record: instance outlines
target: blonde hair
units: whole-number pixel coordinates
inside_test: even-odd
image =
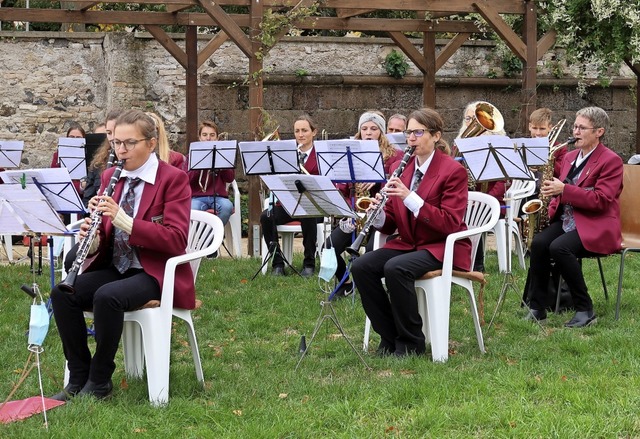
[[[158,152],[159,159],[167,163],[170,163],[170,150],[171,150],[163,121],[157,114],[150,112],[144,113],[151,118],[157,131],[158,147]]]

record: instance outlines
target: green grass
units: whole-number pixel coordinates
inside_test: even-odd
[[[172,343],[170,403],[164,408],[150,407],[145,380],[125,379],[120,352],[114,377],[116,391],[110,401],[76,401],[48,412],[49,432],[44,431],[42,414],[0,427],[0,437],[25,438],[45,436],[79,438],[171,437],[190,438],[379,438],[388,437],[411,438],[515,438],[611,438],[640,436],[640,353],[638,315],[640,299],[636,282],[640,256],[628,255],[621,320],[613,320],[619,256],[604,259],[610,295],[609,303],[604,300],[595,260],[585,260],[584,269],[599,319],[596,326],[580,330],[567,330],[561,326],[570,316],[550,316],[545,332],[523,320],[518,298],[526,273],[518,269],[513,273],[518,294],[511,291],[493,329],[485,329],[487,355],[479,353],[464,291],[455,289],[452,298],[450,346],[451,354],[446,364],[432,363],[429,356],[400,360],[364,355],[372,370],[367,370],[330,322],[325,322],[296,372],[301,334],[310,337],[319,314],[322,294],[315,279],[262,276],[249,280],[259,267],[257,260],[204,260],[196,289],[204,305],[194,312],[206,383],[204,390],[197,383],[183,325],[176,323]],[[31,283],[28,267],[2,267],[0,309],[1,365],[0,394],[3,400],[14,386],[27,357],[25,330],[28,324],[29,300],[19,288],[22,283]],[[45,343],[43,381],[46,395],[60,389],[64,361],[56,328],[52,325]],[[361,349],[364,317],[359,301],[343,300],[334,305],[340,320],[355,347]],[[491,317],[504,277],[493,273],[485,295],[486,319]],[[38,395],[37,374],[32,371],[13,399]],[[494,252],[486,257],[489,273],[497,270]],[[37,279],[43,290],[48,282],[45,274]]]

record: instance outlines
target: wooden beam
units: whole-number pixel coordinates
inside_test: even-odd
[[[186,4],[167,4],[166,7],[167,12],[172,13],[176,13],[189,8],[193,6],[194,5]]]
[[[482,17],[487,21],[512,51],[517,56],[523,61],[525,61],[527,56],[526,47],[522,40],[500,16],[498,11],[488,4],[487,0],[481,0],[473,3]]]
[[[187,69],[187,55],[173,40],[162,28],[156,25],[145,25],[145,29],[170,53],[183,68]]]
[[[188,26],[186,30],[185,41],[186,56],[187,60],[186,71],[186,143],[184,152],[188,152],[188,146],[190,143],[198,140],[198,110],[199,106],[198,91],[198,67],[197,26]]]
[[[251,41],[238,25],[217,3],[211,0],[200,0],[200,3],[210,17],[217,21],[220,26],[225,32],[234,42],[241,51],[250,59],[253,55]]]
[[[423,33],[423,43],[424,57],[427,61],[427,69],[424,75],[423,82],[423,104],[435,109],[436,107],[436,96],[435,81],[436,71],[435,66],[436,48],[435,33],[431,32]]]
[[[391,38],[396,44],[410,59],[420,70],[424,75],[428,69],[427,62],[423,55],[411,42],[405,35],[399,32],[390,32],[388,33]]]
[[[447,44],[437,55],[435,65],[436,73],[451,57],[467,40],[471,34],[469,33],[457,33]]]
[[[540,39],[537,43],[537,60],[541,60],[545,53],[553,47],[556,41],[557,32],[552,29],[540,38]]]
[[[336,9],[336,13],[337,17],[342,18],[347,18],[360,15],[363,14],[369,13],[374,11],[376,10],[370,9],[351,9],[339,8],[341,9]]]
[[[198,67],[202,66],[213,54],[223,43],[229,39],[224,31],[219,31],[203,48],[198,54],[198,58],[197,63]]]
[[[533,0],[526,0],[526,12],[524,18],[524,34],[526,45],[526,58],[523,64],[523,78],[521,100],[520,125],[519,127],[522,134],[528,134],[528,126],[530,114],[537,108],[537,61],[538,57],[537,46],[537,28],[536,5]]]
[[[635,152],[640,154],[640,100],[636,98],[636,145]],[[640,63],[633,64],[630,59],[626,58],[624,60],[625,64],[632,70],[637,77],[636,90],[640,90]]]

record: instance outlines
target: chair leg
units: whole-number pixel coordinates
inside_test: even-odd
[[[625,256],[628,249],[623,249],[621,253],[621,258],[619,272],[618,285],[615,316],[615,320],[619,320],[619,315],[621,299],[623,278],[624,266]]]
[[[603,270],[601,259],[600,257],[597,257],[597,260],[599,268],[601,280],[603,288],[606,301],[608,302],[608,292]]]
[[[472,316],[473,316],[477,340],[480,351],[484,354],[486,353],[481,325],[473,288],[473,287],[470,281],[468,287],[464,286],[468,293]]]
[[[416,287],[422,290],[421,294],[426,297],[426,308],[422,314],[423,322],[427,324],[432,353],[432,358],[434,362],[446,362],[448,358],[449,317],[450,309],[451,282],[445,285],[441,282],[436,283],[432,281],[432,285],[426,288],[416,283]]]
[[[147,377],[148,393],[150,402],[155,406],[160,406],[168,403],[169,381],[170,343],[170,341],[166,341],[154,344],[151,342],[152,338],[151,334],[143,334],[144,349],[146,361]]]
[[[562,276],[559,276],[559,279],[557,289],[556,304],[555,309],[555,313],[558,314],[560,306],[561,291],[561,287],[563,279]]]
[[[370,319],[366,316],[365,325],[365,326],[363,338],[363,350],[364,352],[368,352],[369,342],[370,337],[371,323]]]
[[[125,321],[124,323],[122,341],[123,339],[123,349],[125,374],[130,377],[139,378],[143,378],[144,368],[144,352],[142,336],[142,332],[139,324],[134,321]]]
[[[186,322],[187,328],[187,334],[189,339],[189,343],[192,351],[196,376],[201,385],[204,385],[204,379],[203,372],[196,335],[190,311],[185,312],[180,314],[180,318]]]

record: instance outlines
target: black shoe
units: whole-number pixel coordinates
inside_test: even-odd
[[[216,259],[220,256],[219,255],[218,251],[215,251],[215,252],[207,256],[208,259]]]
[[[94,397],[98,399],[105,399],[111,396],[113,389],[113,384],[111,379],[104,383],[97,384],[90,380],[84,386],[77,394],[78,397],[85,396],[90,396]]]
[[[354,292],[354,288],[353,283],[349,282],[343,284],[338,288],[333,296],[333,300],[335,300],[343,298],[350,296]]]
[[[270,273],[274,276],[285,276],[285,272],[284,267],[280,266],[275,266],[274,268],[273,266],[272,273]]]
[[[376,356],[385,357],[395,355],[395,345],[388,344],[383,341],[382,340],[375,352]]]
[[[304,267],[300,273],[302,277],[307,278],[314,276],[315,271],[314,267]]]
[[[572,319],[563,326],[571,328],[576,328],[585,327],[593,324],[597,322],[596,316],[592,310],[588,311],[577,311]]]
[[[547,316],[546,311],[544,310],[539,310],[531,308],[525,317],[524,320],[529,321],[534,321],[542,322],[546,320]]]
[[[410,356],[416,356],[425,354],[426,350],[425,345],[414,347],[410,347],[406,346],[404,347],[396,348],[394,355],[397,358],[402,358]]]
[[[71,399],[79,393],[83,389],[84,385],[76,384],[68,384],[62,391],[48,398],[53,400],[62,401],[67,401]]]

